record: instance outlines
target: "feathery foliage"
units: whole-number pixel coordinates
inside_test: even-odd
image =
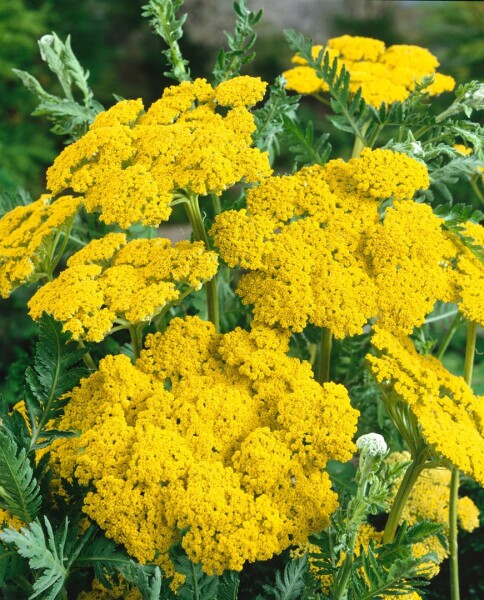
[[[275,586],[264,585],[264,590],[269,598],[274,598],[274,600],[297,600],[300,596],[305,586],[305,582],[304,578],[308,569],[308,558],[306,554],[301,557],[293,560],[287,563],[282,574],[279,570],[275,573]]]
[[[40,490],[31,464],[25,448],[18,449],[18,445],[8,432],[0,429],[0,507],[20,519],[25,523],[29,523],[34,520],[41,506]]]
[[[331,123],[340,130],[352,133],[367,146],[366,130],[368,125],[368,111],[366,105],[361,96],[361,88],[352,98],[349,91],[350,75],[344,66],[338,74],[338,62],[336,58],[330,63],[329,55],[322,50],[315,59],[312,54],[313,41],[300,33],[287,29],[284,33],[289,46],[294,50],[306,61],[308,66],[314,69],[317,76],[327,84],[331,98],[330,104],[335,116],[328,117]]]
[[[0,218],[18,206],[24,206],[29,204],[32,200],[30,195],[25,189],[19,188],[14,192],[9,192],[5,190],[0,191]]]
[[[177,19],[176,15],[178,11],[183,5],[183,0],[151,0],[141,8],[143,9],[142,15],[150,20],[152,26],[156,32],[165,42],[168,48],[162,52],[167,59],[170,70],[163,73],[165,76],[179,81],[190,80],[190,71],[188,67],[188,61],[183,58],[178,42],[183,37],[183,26],[187,17],[186,13]]]
[[[86,349],[78,349],[68,344],[70,335],[62,332],[62,325],[45,313],[39,323],[40,334],[36,349],[33,367],[29,367],[26,372],[25,399],[28,417],[31,429],[31,438],[29,451],[34,451],[50,444],[55,438],[69,436],[73,434],[49,428],[49,423],[60,416],[67,401],[63,395],[79,383],[80,378],[86,374],[86,369],[76,366],[85,353]]]
[[[290,151],[294,155],[295,169],[299,165],[303,166],[317,164],[323,166],[328,160],[332,151],[332,147],[328,140],[330,136],[326,133],[315,139],[314,132],[314,124],[309,120],[305,128],[294,119],[284,116],[284,131],[285,137],[288,142],[288,147]]]
[[[255,56],[255,52],[250,52],[256,41],[257,35],[253,28],[261,21],[263,14],[262,9],[255,13],[247,9],[247,0],[235,0],[232,5],[236,16],[236,21],[233,35],[225,32],[228,41],[229,51],[220,48],[213,71],[214,79],[214,85],[238,75],[239,75],[241,67],[251,62]]]
[[[185,581],[177,590],[177,598],[184,600],[214,600],[217,596],[219,581],[218,577],[214,575],[210,576],[204,573],[201,564],[194,564],[186,555],[180,545],[170,548],[170,556],[177,572],[185,576]]]
[[[63,43],[55,32],[45,35],[39,40],[40,53],[42,59],[56,76],[63,90],[64,98],[48,93],[36,78],[27,72],[15,69],[12,70],[19,78],[25,86],[40,102],[32,114],[36,116],[44,116],[54,124],[52,131],[58,135],[67,136],[67,143],[74,141],[85,133],[97,114],[103,110],[102,105],[94,99],[93,93],[88,84],[89,72],[83,69],[71,48],[70,35]],[[74,87],[82,94],[82,103],[78,102],[74,96]]]
[[[284,86],[284,80],[280,75],[273,85],[269,87],[269,96],[263,107],[254,111],[254,116],[257,128],[253,135],[254,143],[260,150],[269,152],[269,155],[271,164],[280,151],[281,138],[285,130],[285,119],[289,119],[292,121],[296,119],[296,112],[299,105],[300,96],[294,95],[288,96]]]

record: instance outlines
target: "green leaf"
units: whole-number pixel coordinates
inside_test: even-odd
[[[296,164],[309,165],[317,164],[323,166],[328,161],[332,148],[331,144],[328,142],[329,134],[321,134],[319,139],[315,139],[314,132],[314,127],[311,121],[308,122],[305,129],[294,119],[283,117],[284,130],[284,134],[289,143],[289,149],[295,156],[295,160]]]
[[[20,519],[26,524],[34,520],[41,506],[40,490],[25,449],[18,450],[18,445],[7,432],[0,430],[0,507]]]
[[[172,78],[178,81],[190,80],[190,71],[188,67],[188,61],[183,58],[178,42],[183,37],[183,26],[187,17],[186,13],[177,19],[176,14],[183,5],[183,0],[149,0],[148,4],[142,7],[142,16],[148,18],[155,31],[164,41],[167,45],[168,49],[162,52],[166,57],[171,70],[164,73],[165,76]]]
[[[303,557],[290,561],[285,567],[283,575],[277,570],[276,577],[275,586],[264,585],[264,591],[276,600],[297,600],[303,591],[305,583],[304,578],[308,568],[308,558],[306,554]]]
[[[255,13],[248,10],[246,0],[235,0],[233,3],[233,8],[236,15],[236,21],[233,35],[225,33],[228,41],[229,51],[221,49],[218,54],[216,63],[213,69],[214,81],[215,85],[239,75],[242,66],[252,61],[255,56],[255,52],[250,52],[254,45],[257,37],[254,28],[260,21],[263,15],[262,9]]]
[[[285,119],[295,120],[300,97],[295,95],[288,96],[284,86],[284,78],[278,77],[273,86],[270,86],[268,99],[262,108],[255,110],[253,114],[257,128],[253,135],[253,139],[255,144],[260,150],[269,152],[269,157],[271,164],[280,151],[280,140],[284,132],[285,127],[284,125]]]
[[[63,409],[67,401],[63,395],[77,385],[81,377],[86,375],[86,369],[75,366],[85,353],[86,349],[78,349],[69,344],[70,334],[62,333],[62,325],[52,317],[44,313],[39,323],[40,330],[33,367],[29,367],[26,372],[25,401],[32,432],[29,451],[34,451],[44,446],[54,438],[60,436],[56,432],[48,429],[49,423],[63,415]],[[60,434],[65,437],[66,432]]]
[[[188,558],[183,550],[180,546],[175,546],[170,549],[170,555],[176,571],[185,576],[185,581],[177,590],[177,598],[181,598],[181,600],[213,600],[217,597],[218,585],[218,577],[214,575],[210,576],[204,573],[201,564],[195,564]]]
[[[24,527],[19,532],[12,529],[6,529],[0,533],[0,538],[3,542],[15,545],[20,555],[27,559],[32,570],[40,572],[33,585],[34,593],[29,596],[29,600],[41,596],[43,600],[55,600],[58,594],[63,588],[69,572],[65,566],[64,548],[68,527],[67,519],[60,532],[60,536],[56,539],[50,521],[45,517],[46,536],[43,529],[38,521],[31,522],[28,528]]]
[[[102,105],[93,98],[93,93],[88,84],[89,72],[84,70],[72,50],[69,35],[63,43],[56,33],[45,35],[38,42],[42,59],[46,62],[51,71],[56,75],[63,90],[65,98],[47,92],[37,80],[27,72],[15,69],[13,71],[31,93],[38,99],[39,103],[32,114],[36,116],[44,116],[54,124],[52,131],[59,135],[67,136],[67,143],[77,140],[87,131],[97,114],[104,110]],[[74,86],[82,93],[82,104],[76,101],[73,91]]]
[[[329,54],[322,49],[317,57],[313,58],[312,51],[313,41],[309,38],[305,38],[302,34],[291,30],[287,30],[283,32],[289,45],[301,57],[306,61],[308,66],[314,70],[318,78],[325,82],[329,88],[331,108],[336,115],[328,117],[334,126],[346,132],[352,133],[368,146],[367,131],[368,124],[373,114],[367,107],[361,96],[361,88],[352,96],[349,91],[350,75],[344,66],[338,73],[338,61],[336,57],[330,64]]]
[[[222,577],[220,578],[217,596],[217,600],[237,600],[238,596],[238,592],[240,581],[238,573],[233,571],[229,571],[224,573]]]

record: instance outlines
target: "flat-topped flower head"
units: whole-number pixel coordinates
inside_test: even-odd
[[[178,191],[202,195],[217,194],[241,181],[256,182],[272,173],[266,154],[253,147],[251,136],[255,129],[254,119],[247,107],[262,99],[266,85],[261,79],[243,76],[224,82],[215,89],[202,78],[165,89],[162,97],[145,112],[141,100],[123,100],[107,111],[98,115],[88,131],[81,139],[67,147],[58,157],[47,173],[48,187],[55,195],[69,188],[80,195],[88,212],[101,212],[100,218],[107,223],[116,223],[125,228],[138,222],[155,227],[170,217],[172,196]]]
[[[179,539],[180,528],[188,530],[180,542],[193,562],[202,562],[206,573],[241,570],[245,562],[269,559],[295,543],[306,543],[309,535],[326,527],[338,503],[325,468],[328,459],[349,460],[355,448],[351,440],[356,430],[357,411],[352,408],[345,387],[335,384],[320,385],[313,379],[310,364],[287,356],[288,331],[258,327],[249,332],[239,329],[227,334],[217,334],[213,325],[196,317],[174,318],[164,332],[147,336],[146,348],[134,366],[125,355],[109,356],[100,362],[99,369],[74,389],[59,427],[81,432],[77,437],[56,441],[53,451],[63,477],[91,486],[82,510],[138,561],[159,563],[170,573],[169,547]]]
[[[424,440],[435,452],[483,485],[484,483],[484,406],[481,398],[475,396],[462,377],[455,376],[448,372],[436,358],[418,354],[409,338],[398,338],[381,328],[376,328],[372,340],[374,347],[379,351],[377,356],[371,355],[366,357],[377,380],[395,393],[401,401],[407,404],[418,420]]]
[[[449,277],[450,261],[456,254],[455,246],[442,232],[442,220],[434,216],[430,208],[410,200],[417,190],[429,186],[428,174],[424,164],[402,153],[381,149],[375,150],[365,149],[360,156],[349,161],[333,160],[323,166],[306,167],[293,175],[269,178],[247,192],[247,207],[238,211],[227,211],[217,216],[211,231],[223,259],[232,267],[238,264],[248,272],[242,275],[237,290],[244,303],[253,305],[255,322],[286,327],[301,332],[309,323],[330,329],[337,338],[361,333],[368,320],[376,317],[402,331],[409,332],[422,323],[437,301],[451,296]],[[382,221],[379,212],[381,202],[389,199],[394,202]]]
[[[0,220],[0,296],[6,298],[18,287],[46,275],[51,266],[51,259],[56,253],[55,241],[60,239],[58,234],[64,232],[65,236],[81,204],[80,200],[69,196],[62,197],[53,203],[51,195],[43,195],[40,199],[26,206],[19,206],[4,215]]]
[[[440,62],[427,49],[411,45],[394,45],[386,48],[382,41],[367,37],[344,35],[328,40],[325,51],[328,55],[330,63],[337,57],[339,71],[344,66],[350,75],[350,92],[354,94],[361,87],[364,101],[377,108],[383,103],[390,104],[397,101],[403,102],[423,77],[431,75],[435,78],[426,91],[431,95],[437,95],[446,91],[452,91],[456,84],[452,77],[436,72]],[[327,83],[318,78],[315,71],[297,55],[292,59],[298,66],[283,73],[287,83],[286,88],[302,94],[315,94],[322,91],[328,91]],[[313,57],[317,57],[323,46],[313,46]]]
[[[35,319],[39,319],[44,311],[52,315],[64,324],[64,330],[71,332],[74,339],[85,339],[89,341],[101,341],[109,332],[115,323],[134,324],[149,321],[179,298],[181,293],[191,289],[200,289],[203,283],[215,275],[218,263],[216,253],[206,250],[203,242],[180,241],[172,247],[170,240],[162,238],[138,239],[126,244],[126,235],[113,233],[91,242],[68,260],[68,268],[38,291],[29,302],[30,314]]]

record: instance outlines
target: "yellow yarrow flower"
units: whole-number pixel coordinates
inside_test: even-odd
[[[417,353],[410,339],[397,337],[381,328],[376,328],[371,342],[379,352],[378,356],[368,355],[367,359],[378,382],[390,388],[401,400],[408,405],[420,424],[422,435],[428,446],[441,456],[480,483],[484,485],[484,405],[481,398],[476,397],[463,378],[450,374],[437,359],[431,356],[423,356]]]
[[[68,235],[68,230],[80,206],[80,200],[69,196],[61,197],[53,203],[51,195],[43,195],[40,199],[26,206],[19,206],[4,215],[0,220],[0,296],[6,298],[19,286],[34,281],[42,276],[46,277],[51,268],[51,262],[55,254],[57,244],[61,239],[60,234]]]
[[[415,86],[424,76],[433,75],[435,81],[425,90],[431,95],[436,95],[446,91],[452,91],[455,86],[454,78],[435,72],[440,63],[427,49],[410,45],[394,45],[386,48],[382,41],[366,37],[345,35],[328,40],[325,51],[331,64],[336,56],[339,70],[344,66],[350,75],[350,92],[354,94],[361,88],[363,100],[378,109],[382,103],[389,104],[406,99]],[[315,94],[321,91],[328,91],[328,85],[318,78],[314,70],[305,65],[305,61],[296,55],[293,60],[298,66],[283,73],[287,89],[303,94]],[[313,47],[312,55],[316,58],[323,47],[319,45]]]
[[[193,562],[202,562],[206,573],[222,573],[225,569],[241,570],[245,562],[268,559],[295,543],[305,544],[309,535],[326,527],[338,503],[327,474],[322,470],[329,459],[350,460],[355,447],[351,441],[356,429],[357,412],[351,407],[345,387],[334,384],[320,385],[314,381],[309,364],[287,356],[288,332],[258,327],[249,332],[238,329],[226,335],[217,334],[212,324],[194,317],[173,319],[165,332],[147,336],[146,348],[134,366],[125,355],[109,356],[100,362],[99,369],[73,390],[59,428],[79,431],[79,436],[55,441],[53,451],[62,476],[92,487],[85,500],[83,511],[140,562],[157,562],[170,574],[169,547],[179,539],[179,529],[189,529],[180,542]],[[271,384],[276,380],[278,387],[276,395]]]
[[[429,179],[425,165],[403,154],[386,150],[365,150],[361,156],[346,163],[340,160],[331,161],[324,166],[306,167],[293,175],[269,178],[247,192],[247,209],[227,211],[216,217],[211,233],[224,260],[232,267],[238,264],[249,272],[242,275],[237,290],[245,304],[254,304],[254,322],[287,327],[300,332],[309,323],[328,328],[339,338],[361,333],[368,320],[376,317],[406,332],[421,324],[438,299],[445,299],[452,294],[446,270],[456,253],[455,245],[446,238],[441,229],[442,221],[433,215],[430,208],[410,201],[417,189],[429,187]],[[389,208],[382,224],[378,210],[380,201],[393,198],[395,208]]]
[[[218,194],[241,181],[256,182],[272,173],[267,154],[252,147],[252,134],[255,129],[254,118],[246,107],[260,100],[267,85],[259,79],[243,76],[224,82],[214,89],[202,78],[165,89],[162,97],[145,112],[141,100],[123,100],[107,111],[98,115],[86,134],[62,152],[47,172],[48,187],[56,195],[69,187],[80,195],[88,212],[101,212],[100,219],[109,224],[116,223],[125,228],[138,222],[155,227],[169,218],[174,192],[187,192],[201,195]],[[222,114],[217,113],[217,106],[232,106]]]
[[[72,333],[73,339],[85,339],[89,341],[101,341],[109,332],[115,323],[131,325],[151,320],[166,307],[178,299],[183,288],[200,289],[203,283],[215,275],[218,263],[216,253],[206,250],[203,242],[180,241],[173,248],[170,241],[164,238],[138,239],[126,244],[126,235],[113,233],[98,240],[94,240],[68,260],[68,268],[61,273],[58,278],[39,289],[29,302],[30,314],[35,319],[39,319],[44,311],[64,323],[64,330]]]

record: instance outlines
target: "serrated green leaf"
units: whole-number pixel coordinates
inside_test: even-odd
[[[68,524],[67,519],[61,531],[61,541],[57,544],[51,524],[45,516],[45,524],[47,532],[47,538],[38,520],[30,523],[29,527],[22,527],[20,531],[6,529],[0,532],[0,539],[7,544],[14,544],[17,548],[20,555],[27,559],[32,570],[41,572],[33,585],[33,594],[29,595],[29,600],[40,596],[45,600],[54,600],[65,584],[68,572],[64,564],[64,545]]]
[[[62,396],[79,383],[80,378],[87,374],[87,370],[76,366],[86,350],[77,348],[69,344],[70,334],[62,332],[62,325],[49,315],[45,314],[39,322],[39,340],[37,344],[33,368],[27,369],[26,376],[25,400],[32,433],[29,451],[33,451],[44,446],[46,440],[52,440],[54,436],[53,431],[47,433],[49,423],[62,415],[67,400]]]
[[[185,576],[185,581],[177,590],[177,598],[184,600],[214,600],[217,596],[219,581],[217,575],[210,576],[204,573],[201,564],[194,564],[187,556],[180,546],[175,546],[170,549],[170,555],[176,571]]]
[[[237,600],[238,596],[238,592],[240,581],[238,573],[233,571],[229,571],[224,573],[220,579],[218,589],[217,596],[217,600]]]
[[[34,520],[41,506],[40,490],[25,448],[19,450],[16,442],[4,431],[0,430],[0,507],[17,517],[24,523],[28,523]]]
[[[304,577],[308,568],[308,556],[304,555],[303,557],[293,560],[286,564],[283,574],[281,575],[280,571],[276,571],[275,586],[264,585],[264,591],[276,600],[297,600],[300,596],[304,588]]]

